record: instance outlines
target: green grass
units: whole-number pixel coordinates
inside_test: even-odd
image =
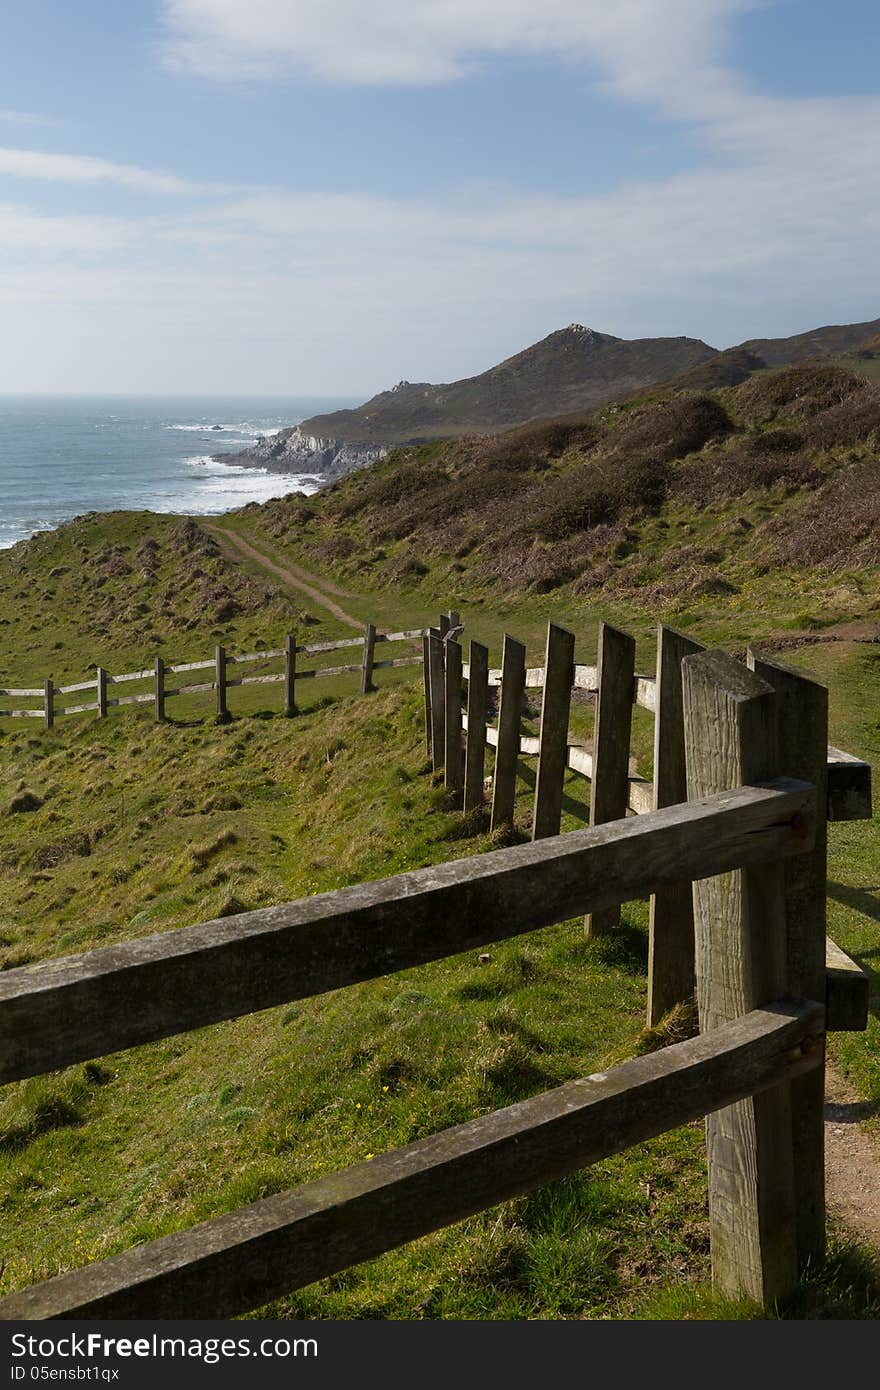
[[[295,1185],[627,1057],[644,1045],[647,903],[626,904],[621,931],[589,944],[577,920],[476,953],[145,1046],[0,1091],[0,1208],[3,1212],[2,1293]],[[231,690],[232,723],[215,724],[210,694],[169,703],[170,723],[155,727],[149,706],[63,720],[49,733],[36,721],[0,721],[0,970],[177,927],[492,848],[449,810],[425,763],[418,670],[378,673],[379,694],[358,697],[356,676],[300,683],[300,716],[282,718],[280,685]],[[721,1301],[709,1289],[703,1126],[694,1124],[277,1302],[267,1316],[366,1318],[744,1318],[764,1315],[751,1305]],[[332,569],[349,613],[388,629],[424,625],[442,608],[461,610],[468,636],[487,642],[496,665],[505,630],[526,640],[530,664],[540,664],[547,618],[573,628],[578,661],[594,661],[597,624],[604,617],[636,633],[639,669],[653,669],[655,621],[661,616],[706,642],[741,653],[749,641],[870,616],[879,596],[874,572],[762,569],[755,533],[799,499],[771,491],[697,509],[676,501],[639,521],[636,540],[616,538],[615,579],[599,592],[529,593],[479,574],[469,558],[425,548],[422,576],[386,583],[363,516],[344,524],[360,549],[338,565],[322,556],[327,527],[318,515],[295,530],[279,504],[247,509],[219,523],[320,574]],[[293,626],[310,642],[351,635],[352,630],[248,566],[238,566],[179,519],[121,513],[82,520],[0,556],[3,619],[0,685],[83,679],[96,661],[114,671],[141,669],[158,650],[170,661],[208,657],[216,641],[236,652],[277,645]],[[829,931],[872,975],[872,1018],[867,1034],[831,1037],[831,1055],[862,1095],[880,1109],[880,847],[873,823],[830,826]],[[880,648],[860,642],[800,646],[789,658],[829,683],[833,743],[880,763]],[[880,1286],[873,1259],[834,1231],[830,1259],[776,1315],[783,1317],[878,1317]],[[666,591],[666,575],[692,564],[721,572],[729,588],[702,592]],[[588,819],[589,784],[567,775],[562,829],[576,829]],[[633,749],[643,774],[651,774],[653,719],[634,710]],[[520,832],[528,833],[535,762],[522,760],[516,814]],[[571,726],[588,737],[593,709],[577,702]]]

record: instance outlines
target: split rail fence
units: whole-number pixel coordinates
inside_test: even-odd
[[[706,1116],[712,1262],[718,1288],[771,1304],[791,1290],[805,1266],[821,1256],[824,1239],[823,1163],[826,731],[816,703],[788,699],[788,676],[767,666],[767,679],[721,652],[688,655],[680,665],[687,788],[682,803],[295,902],[0,973],[0,1084],[408,968],[587,914],[606,914],[633,898],[693,883],[700,1036],[474,1119],[360,1164],[10,1295],[0,1302],[1,1319],[222,1317],[240,1313],[702,1116]],[[550,755],[548,712],[543,756],[561,762],[566,742],[556,727]],[[554,662],[546,663],[545,691],[555,686]],[[450,694],[458,669],[450,640]],[[461,724],[453,725],[450,747],[461,747]]]
[[[223,719],[229,718],[228,690],[251,685],[283,684],[283,713],[288,716],[296,715],[296,684],[302,681],[353,674],[359,675],[361,694],[375,690],[374,673],[383,669],[421,665],[421,657],[416,655],[377,661],[374,654],[379,644],[418,640],[424,636],[424,629],[384,633],[368,622],[361,637],[298,646],[295,632],[287,635],[284,647],[234,655],[218,644],[212,659],[169,664],[158,654],[151,668],[113,675],[100,665],[92,679],[58,686],[48,677],[40,688],[0,688],[0,698],[38,699],[42,702],[39,708],[0,708],[0,718],[39,718],[49,730],[59,717],[89,712],[105,718],[111,707],[152,703],[157,722],[166,719],[165,703],[173,698],[215,691],[217,717]],[[363,648],[362,659],[355,664],[301,669],[296,658],[320,656],[332,651]],[[282,659],[283,671],[265,674],[229,676],[229,668]],[[108,690],[132,682],[152,682],[152,691],[127,695],[109,695]],[[211,671],[213,679],[169,687],[168,676]],[[93,690],[96,698],[86,703],[59,705],[58,698]]]
[[[485,804],[485,749],[494,748],[491,802],[491,829],[513,824],[520,757],[537,756],[532,822],[532,840],[559,834],[565,775],[569,769],[590,779],[590,824],[596,825],[680,803],[688,798],[682,660],[706,650],[700,643],[660,623],[655,676],[635,672],[635,638],[605,623],[600,624],[597,664],[574,664],[574,634],[549,622],[543,666],[527,667],[525,644],[508,634],[504,636],[501,668],[490,668],[488,647],[471,640],[468,661],[463,660],[459,614],[450,612],[422,639],[426,746],[434,768],[467,814]],[[780,738],[786,773],[811,779],[820,789],[828,821],[870,819],[872,814],[870,765],[832,746],[818,756],[818,727],[827,730],[827,689],[779,662],[750,649],[747,666],[775,687],[780,705]],[[653,892],[650,901],[647,1023],[652,1026],[673,1007],[694,997],[694,920],[690,882],[682,881]],[[829,938],[826,953],[829,1016],[836,1031],[859,1031],[867,1026],[868,978]],[[654,773],[651,781],[631,771],[632,710],[637,705],[654,715]],[[568,737],[572,690],[590,691],[596,700],[592,750]],[[524,697],[528,690],[543,691],[539,737],[521,734]],[[599,935],[619,924],[620,906],[590,914],[587,935]],[[489,690],[501,687],[496,725],[488,721]],[[802,747],[804,721],[810,721],[810,752]],[[824,902],[825,882],[813,886]]]

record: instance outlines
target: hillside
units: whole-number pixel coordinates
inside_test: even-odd
[[[880,319],[855,324],[825,326],[794,336],[776,339],[751,339],[739,345],[741,349],[755,354],[771,367],[800,364],[810,360],[834,358],[860,349],[880,333]]]
[[[209,655],[214,641],[250,650],[304,624],[320,641],[344,630],[216,542],[225,532],[247,537],[259,552],[334,580],[347,611],[390,627],[422,625],[441,608],[460,607],[469,636],[487,641],[496,665],[503,630],[525,638],[537,665],[548,615],[575,630],[577,660],[594,660],[598,617],[615,620],[638,636],[638,668],[650,670],[657,617],[738,652],[753,638],[782,649],[830,685],[832,741],[876,763],[880,758],[880,391],[857,375],[831,365],[757,374],[739,385],[684,393],[664,390],[575,417],[401,450],[310,498],[292,496],[213,520],[211,536],[193,520],[126,513],[87,517],[0,555],[4,682],[83,677],[90,663],[136,669],[156,650],[179,660]],[[222,1212],[616,1061],[644,1046],[647,903],[635,902],[615,936],[587,943],[577,921],[459,958],[120,1053],[0,1091],[0,1202],[10,1230],[0,1293]],[[379,694],[354,698],[355,679],[307,683],[303,716],[279,718],[277,686],[232,692],[233,723],[215,725],[209,695],[178,706],[168,725],[155,726],[149,706],[68,720],[45,732],[38,721],[0,721],[0,969],[156,932],[492,848],[451,810],[425,767],[419,673],[381,671]],[[756,1309],[719,1300],[709,1290],[702,1125],[692,1125],[280,1301],[265,1316],[357,1318],[751,1317]],[[831,1053],[878,1123],[877,898],[880,846],[871,822],[830,827],[829,931],[873,973],[875,1003],[868,1033],[831,1037]],[[877,1317],[880,1275],[834,1226],[831,1260],[783,1311],[784,1316]],[[584,824],[590,785],[572,774],[566,781],[563,830]],[[642,773],[651,773],[652,719],[636,709],[633,746]],[[527,830],[534,766],[521,776],[516,825]],[[575,730],[590,736],[592,708],[574,707]]]

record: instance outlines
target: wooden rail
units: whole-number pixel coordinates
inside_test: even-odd
[[[40,709],[0,708],[0,718],[40,718],[48,729],[62,716],[93,712],[105,718],[109,709],[132,704],[153,703],[157,722],[164,720],[166,700],[211,691],[216,692],[218,718],[225,719],[229,714],[225,693],[231,688],[257,684],[280,684],[284,685],[283,710],[286,715],[296,714],[295,681],[360,673],[362,694],[374,690],[373,673],[378,670],[420,665],[423,659],[419,655],[376,661],[373,654],[377,644],[421,640],[424,630],[420,629],[381,633],[369,622],[362,637],[321,643],[297,645],[295,634],[288,634],[283,647],[236,655],[219,646],[211,659],[171,663],[156,655],[153,667],[131,672],[112,674],[99,666],[93,679],[57,686],[49,679],[39,688],[0,688],[0,698],[31,698],[41,700]],[[363,647],[363,659],[357,664],[297,670],[296,656],[319,656],[334,650]],[[284,664],[282,672],[229,678],[228,667],[281,659]],[[135,681],[152,681],[153,690],[128,696],[108,696],[108,687]],[[211,670],[213,679],[169,687],[165,677]],[[94,701],[59,706],[57,697],[92,690],[96,692]]]

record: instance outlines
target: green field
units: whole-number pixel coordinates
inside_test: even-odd
[[[472,954],[121,1053],[0,1091],[0,1201],[3,1212],[2,1293],[252,1201],[620,1060],[644,1047],[647,903],[626,905],[620,931],[590,943],[576,920],[491,948],[486,964]],[[0,969],[133,938],[485,850],[498,840],[469,834],[425,764],[419,670],[378,673],[379,692],[362,698],[356,676],[302,682],[301,714],[282,718],[280,685],[230,691],[231,723],[215,723],[210,693],[169,704],[170,722],[156,727],[149,706],[64,718],[48,733],[37,720],[0,720]],[[542,594],[480,578],[476,562],[425,548],[425,572],[408,580],[380,576],[369,510],[344,523],[371,561],[320,559],[334,520],[319,510],[297,531],[288,520],[303,501],[246,510],[222,522],[265,548],[337,579],[347,612],[390,629],[430,623],[440,608],[461,610],[469,636],[488,642],[496,665],[505,629],[528,641],[530,664],[539,664],[547,617],[573,627],[579,660],[594,660],[597,622],[605,616],[637,634],[639,669],[651,670],[655,620],[666,616],[702,640],[740,653],[751,639],[793,637],[786,657],[829,684],[833,743],[880,764],[880,644],[851,639],[815,642],[842,621],[871,621],[879,581],[869,566],[760,569],[754,541],[735,547],[727,524],[805,505],[805,494],[758,491],[703,510],[673,500],[638,521],[639,545],[617,556],[617,578],[589,593],[568,584]],[[263,1315],[317,1318],[728,1318],[761,1316],[759,1309],[721,1302],[710,1293],[702,1124],[694,1124],[280,1301]],[[203,532],[174,518],[121,514],[85,519],[0,555],[3,619],[0,685],[85,679],[96,662],[115,672],[145,668],[158,650],[168,662],[208,657],[217,641],[237,652],[278,645],[292,628],[307,642],[351,635],[351,629],[253,567],[232,564]],[[830,1039],[833,1060],[870,1105],[869,1131],[880,1132],[877,963],[880,958],[880,847],[874,823],[830,826],[829,933],[870,972],[874,990],[869,1032]],[[778,1314],[790,1317],[878,1317],[880,1278],[874,1257],[833,1228],[830,1259]],[[629,586],[618,575],[637,562],[675,571],[683,534],[704,549],[719,535],[722,559],[697,563],[737,577],[728,590],[662,597],[658,580]],[[589,783],[568,776],[563,830],[585,823]],[[641,773],[651,775],[651,718],[636,710],[633,745]],[[523,760],[517,820],[528,823],[535,763]],[[590,706],[575,706],[574,728],[589,733]]]

